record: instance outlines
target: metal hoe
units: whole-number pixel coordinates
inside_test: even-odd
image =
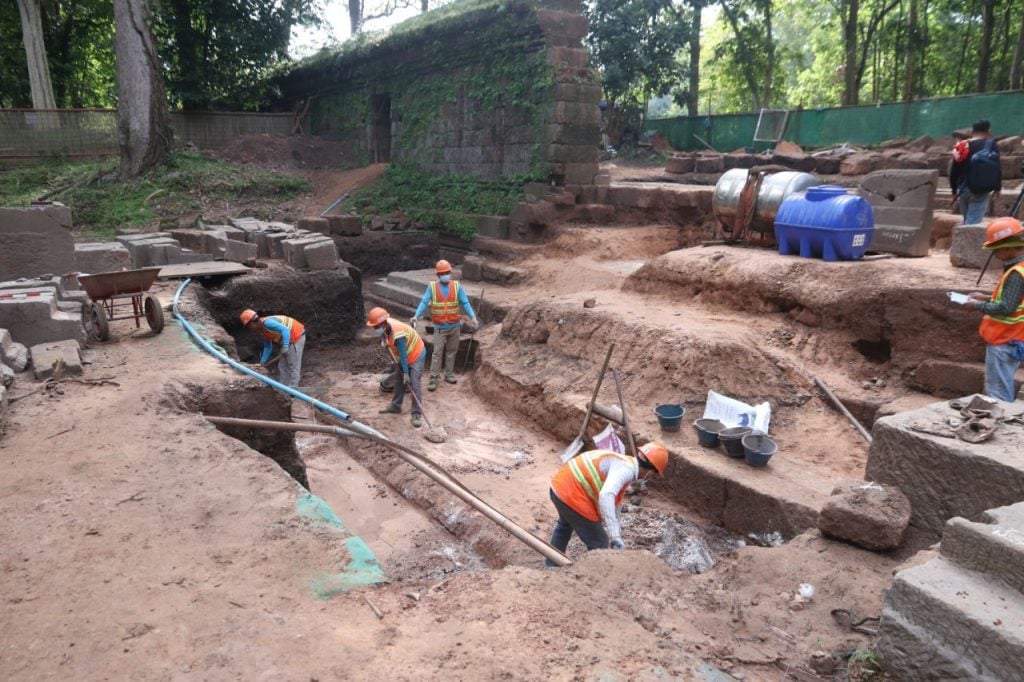
[[[583,446],[587,428],[593,411],[593,406],[596,401],[614,348],[614,344],[610,344],[594,390],[592,398],[588,406],[587,412],[579,433],[577,436],[560,456],[562,462],[567,462],[578,454]]]

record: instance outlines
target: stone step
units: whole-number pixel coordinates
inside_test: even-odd
[[[406,289],[410,291],[417,291],[421,297],[427,285],[437,277],[433,268],[406,271],[398,271],[389,273],[386,278],[388,284]],[[453,277],[460,280],[461,274],[461,269],[457,267],[453,269]]]
[[[402,305],[411,307],[415,310],[419,303],[422,291],[418,292],[408,287],[402,285],[398,285],[386,280],[376,280],[370,284],[370,292],[383,299],[396,302]]]
[[[415,308],[397,302],[380,296],[375,294],[371,292],[364,292],[364,303],[367,311],[375,307],[382,307],[386,309],[391,317],[394,317],[407,322],[414,314]]]
[[[888,672],[899,680],[940,679],[1002,680],[1020,679],[1020,663],[1024,658],[1024,611],[1021,607],[1020,594],[984,574],[961,568],[940,556],[927,563],[899,572],[886,596],[876,649]]]
[[[976,523],[962,518],[953,518],[946,526],[941,545],[941,554],[949,560],[965,568],[982,572],[1001,581],[1018,592],[1024,595],[1024,502],[991,510],[981,515],[981,521]]]

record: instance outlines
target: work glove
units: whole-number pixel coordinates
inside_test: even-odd
[[[624,544],[620,538],[616,538],[611,540],[610,545],[611,549],[619,550],[624,549]]]

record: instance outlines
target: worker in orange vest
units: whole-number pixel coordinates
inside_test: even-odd
[[[985,395],[1009,402],[1016,400],[1015,375],[1024,358],[1024,226],[1013,217],[1004,217],[993,221],[987,228],[987,239],[982,248],[993,252],[994,257],[1003,263],[1004,272],[991,296],[978,292],[969,293],[969,304],[985,315],[978,330],[986,345]]]
[[[305,326],[293,318],[282,315],[260,317],[254,310],[246,309],[240,315],[241,324],[251,331],[260,333],[265,340],[259,363],[266,365],[270,359],[275,345],[280,347],[278,363],[280,382],[292,388],[299,386],[302,360],[306,336]]]
[[[595,450],[581,453],[560,468],[551,480],[550,497],[559,515],[549,543],[564,553],[574,531],[589,550],[603,548],[623,549],[621,531],[616,512],[629,484],[656,472],[663,477],[668,464],[669,452],[661,443],[651,442],[641,447],[635,458],[608,450]],[[548,566],[556,565],[546,560]]]
[[[411,424],[418,429],[423,424],[420,407],[422,403],[421,388],[421,380],[425,357],[425,345],[420,336],[412,326],[390,318],[385,308],[376,307],[369,312],[367,323],[381,339],[382,345],[387,348],[395,364],[395,374],[394,391],[392,400],[380,413],[400,413],[404,397],[406,384],[408,384],[415,397],[411,410]]]
[[[476,325],[477,319],[464,289],[458,281],[452,279],[452,266],[448,261],[442,259],[437,262],[435,270],[438,280],[429,284],[410,322],[415,325],[428,309],[434,330],[432,341],[433,348],[428,386],[428,391],[435,391],[438,385],[442,361],[445,357],[445,382],[453,384],[458,383],[454,373],[455,359],[460,340],[462,322],[460,309],[464,311]]]

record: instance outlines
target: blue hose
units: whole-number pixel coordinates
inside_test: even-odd
[[[233,368],[293,397],[303,401],[322,411],[327,413],[343,421],[347,425],[380,437],[384,436],[370,427],[355,421],[350,415],[334,407],[294,389],[258,372],[247,366],[232,359],[216,347],[207,339],[201,336],[185,318],[178,308],[180,296],[192,279],[186,278],[175,292],[172,306],[173,314],[199,346],[215,357]]]

